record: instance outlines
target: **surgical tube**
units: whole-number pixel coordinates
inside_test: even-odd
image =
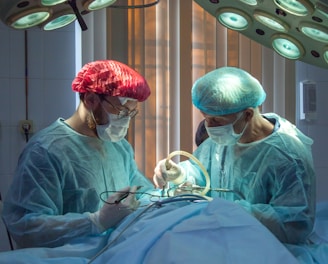
[[[171,160],[172,158],[173,157],[177,155],[182,155],[187,157],[191,159],[199,166],[205,177],[206,183],[206,185],[202,192],[201,191],[200,195],[205,196],[208,191],[209,191],[210,187],[210,178],[208,173],[203,165],[196,157],[189,153],[185,151],[177,150],[178,151],[174,151],[169,154],[166,160]]]

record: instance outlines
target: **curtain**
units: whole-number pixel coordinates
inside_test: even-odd
[[[183,150],[192,153],[196,147],[194,141],[194,137],[198,124],[202,120],[202,116],[193,106],[191,100],[191,88],[194,81],[209,71],[222,66],[233,66],[242,68],[256,77],[262,84],[267,94],[267,98],[262,108],[262,112],[275,112],[293,122],[295,121],[295,61],[286,60],[272,50],[261,45],[237,32],[228,29],[219,24],[215,18],[209,14],[193,1],[179,0],[161,0],[157,5],[146,8],[107,8],[107,12],[96,12],[88,17],[87,23],[92,34],[82,32],[82,57],[91,59],[116,59],[126,63],[145,76],[151,88],[151,96],[143,103],[139,103],[139,114],[131,124],[128,134],[128,139],[134,148],[136,160],[141,171],[152,180],[154,167],[158,161],[168,156],[172,151]],[[153,0],[120,0],[119,4],[132,5],[148,4]],[[103,49],[104,42],[107,48],[105,52],[98,53]],[[177,161],[184,159],[184,157],[176,157]],[[105,28],[103,16],[105,16]]]

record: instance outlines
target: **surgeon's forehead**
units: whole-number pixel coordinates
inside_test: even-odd
[[[114,105],[118,107],[122,106],[122,105],[118,97],[116,96],[105,96],[106,100],[111,102]],[[127,102],[123,105],[129,108],[135,108],[137,106],[138,102],[139,101],[133,100],[127,100]]]
[[[228,121],[234,118],[235,118],[236,114],[236,113],[224,115],[209,115],[203,112],[201,112],[201,113],[205,119],[210,119],[214,120],[213,119],[217,120]]]

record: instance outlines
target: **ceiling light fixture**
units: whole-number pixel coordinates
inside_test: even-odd
[[[295,39],[285,34],[276,34],[272,36],[272,46],[275,51],[282,56],[289,59],[295,60],[299,59],[304,55],[305,51],[301,43],[300,43]]]
[[[89,11],[93,11],[108,7],[116,2],[116,0],[86,0],[83,5],[85,9]]]
[[[223,26],[236,31],[252,40],[257,42],[264,46],[273,50],[283,57],[293,60],[299,60],[314,65],[328,69],[328,0],[223,0],[193,0],[197,3],[220,22]]]
[[[42,25],[40,27],[47,31],[54,30],[65,26],[71,23],[76,20],[76,15],[72,12],[74,11],[68,10],[70,11],[62,12],[58,13],[52,16],[52,20],[50,21],[48,21]]]
[[[306,0],[274,0],[275,4],[285,11],[291,14],[298,16],[305,16],[309,14],[312,14],[314,9],[312,4],[310,1]]]
[[[290,29],[289,28],[288,24],[283,21],[276,16],[270,14],[266,12],[259,10],[255,10],[253,15],[255,19],[267,27],[280,32],[286,32]]]
[[[241,31],[247,29],[249,25],[251,22],[251,18],[244,12],[238,9],[232,8],[222,8],[217,11],[217,15],[216,16],[218,21],[223,25],[229,28],[234,30]]]
[[[68,1],[66,0],[41,0],[41,4],[45,6],[52,6],[57,5],[61,3]]]
[[[325,48],[323,54],[324,59],[328,66],[328,46],[326,47]]]
[[[18,13],[11,16],[7,19],[7,24],[16,29],[24,29],[32,27],[37,25],[43,22],[49,18],[50,14],[50,10],[47,8],[35,8],[31,9],[28,9],[23,12]]]
[[[299,27],[300,31],[307,36],[314,40],[319,41],[324,43],[328,43],[328,28],[323,26],[318,25],[313,23],[308,23],[302,22]]]
[[[139,8],[145,8],[153,6],[159,3],[161,0],[153,0],[143,1],[148,3],[137,5],[112,5],[115,3],[121,1],[117,0],[0,0],[0,20],[10,27],[17,29],[26,29],[37,26],[45,30],[53,30],[67,25],[76,20],[78,21],[82,30],[87,30],[87,26],[83,18],[83,15],[93,11],[96,11],[105,8],[132,9]]]
[[[318,11],[319,14],[322,15],[326,18],[328,18],[328,3],[326,0],[326,4],[324,4],[319,1],[316,3],[315,4],[315,10]]]
[[[257,0],[239,0],[242,2],[249,5],[256,6],[257,4]]]

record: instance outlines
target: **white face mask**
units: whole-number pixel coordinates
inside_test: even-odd
[[[212,140],[221,145],[233,145],[237,143],[242,136],[248,124],[248,122],[245,126],[242,132],[238,134],[234,131],[233,125],[242,117],[242,113],[233,123],[226,125],[223,126],[209,127],[208,128],[206,124],[206,129],[208,134]]]
[[[96,125],[96,128],[98,136],[101,140],[106,141],[117,142],[121,140],[126,136],[130,121],[131,118],[129,116],[120,118],[115,114],[107,113],[109,122],[107,124],[103,125]]]

